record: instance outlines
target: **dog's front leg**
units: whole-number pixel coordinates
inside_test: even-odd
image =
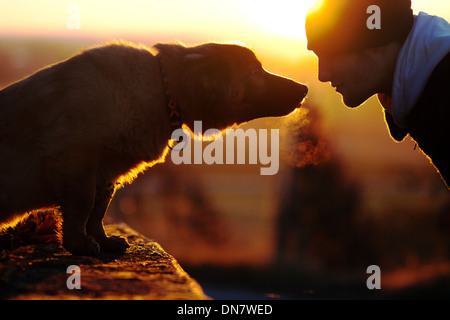
[[[102,221],[111,201],[112,198],[115,192],[115,185],[111,183],[106,186],[97,188],[94,207],[91,213],[86,227],[86,231],[88,235],[93,237],[99,244],[101,252],[119,253],[123,252],[130,246],[125,238],[117,236],[112,236],[108,237],[105,232]]]
[[[85,255],[92,256],[98,254],[100,250],[99,244],[91,237],[86,234],[86,225],[94,204],[93,196],[83,196],[74,192],[68,192],[60,202],[60,205],[63,218],[63,247],[74,255]]]

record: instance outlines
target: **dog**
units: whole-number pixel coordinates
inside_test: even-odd
[[[117,188],[127,182],[131,183],[138,173],[156,163],[161,162],[169,151],[168,143],[174,129],[182,124],[192,129],[194,121],[201,120],[205,129],[212,128],[224,129],[261,117],[287,115],[299,107],[307,94],[307,86],[265,71],[252,50],[242,46],[231,44],[208,43],[190,47],[178,43],[154,45],[153,49],[124,42],[114,42],[86,50],[67,60],[46,68],[0,91],[0,221],[6,221],[18,214],[41,208],[59,208],[63,219],[62,246],[74,255],[95,255],[101,252],[123,253],[130,246],[124,238],[106,235],[102,221]]]

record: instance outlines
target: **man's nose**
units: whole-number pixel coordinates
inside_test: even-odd
[[[331,81],[331,77],[332,73],[331,66],[330,62],[325,59],[319,59],[319,76],[318,74],[319,81],[323,82],[327,82]]]

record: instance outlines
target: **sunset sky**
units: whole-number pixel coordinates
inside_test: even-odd
[[[150,37],[167,40],[181,39],[186,42],[239,40],[251,46],[266,45],[267,49],[288,45],[290,50],[300,50],[300,46],[304,49],[304,44],[297,40],[304,39],[304,21],[306,10],[315,0],[285,0],[271,1],[249,0],[166,0],[162,1],[146,0],[111,1],[65,0],[21,0],[19,1],[1,1],[0,6],[0,36],[61,37],[81,37],[86,36],[103,39],[114,38],[140,37],[144,39]],[[416,13],[421,10],[440,15],[450,20],[450,4],[441,0],[413,0],[413,6]],[[79,9],[79,29],[69,29],[68,24],[73,23],[74,6]]]

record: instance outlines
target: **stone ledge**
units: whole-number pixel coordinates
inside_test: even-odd
[[[81,257],[73,256],[56,244],[50,244],[30,245],[0,252],[0,299],[132,299],[173,300],[177,299],[196,300],[210,299],[204,293],[200,285],[187,274],[173,257],[164,251],[159,244],[136,232],[122,222],[105,226],[109,235],[119,235],[127,238],[130,248],[122,255],[102,254],[96,257]],[[70,265],[77,265],[80,269],[81,289],[68,289],[66,282],[71,275],[65,272]]]

